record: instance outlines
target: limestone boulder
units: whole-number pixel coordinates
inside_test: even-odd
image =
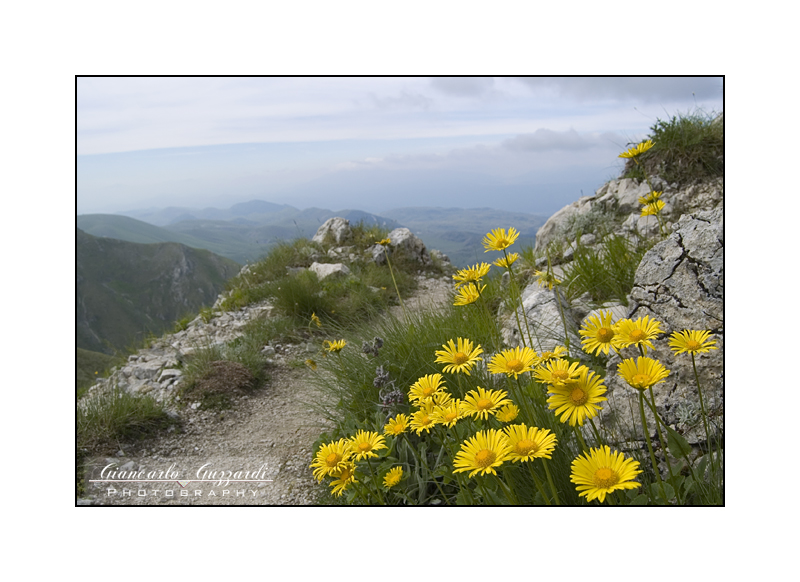
[[[324,244],[334,244],[340,246],[352,237],[352,230],[350,226],[349,220],[341,217],[334,217],[327,220],[318,230],[312,239],[313,242]]]
[[[320,263],[314,262],[309,268],[309,270],[315,273],[320,280],[333,276],[334,277],[345,277],[351,273],[350,269],[345,265],[341,263]]]
[[[407,228],[397,228],[390,232],[388,237],[393,248],[401,251],[409,258],[417,262],[423,266],[428,266],[432,265],[432,260],[428,251],[421,239],[415,235]]]
[[[666,381],[653,387],[656,404],[660,416],[693,443],[706,441],[700,414],[700,403],[690,354],[675,355],[669,348],[669,336],[673,331],[692,330],[710,330],[719,348],[696,356],[697,369],[703,393],[706,410],[712,417],[712,422],[722,422],[724,374],[723,361],[724,339],[723,310],[723,263],[724,249],[722,208],[684,216],[678,221],[672,234],[645,254],[636,273],[634,287],[629,297],[628,317],[632,319],[647,316],[660,322],[664,334],[654,341],[655,350],[648,350],[647,356],[657,359],[671,372]],[[638,393],[617,375],[617,367],[622,358],[615,354],[609,361],[606,373],[609,400],[601,415],[603,425],[628,439],[642,438],[638,409]],[[622,351],[623,358],[637,358],[638,350],[627,348]],[[654,432],[655,424],[651,414],[647,412],[649,429]]]

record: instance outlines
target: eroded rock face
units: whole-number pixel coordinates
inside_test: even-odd
[[[722,208],[684,216],[677,222],[675,231],[670,237],[654,246],[643,258],[636,274],[628,317],[632,319],[647,316],[660,322],[664,334],[654,341],[655,350],[648,350],[647,356],[658,360],[671,372],[666,381],[653,387],[658,412],[667,424],[674,425],[693,443],[705,441],[705,434],[700,415],[700,404],[690,354],[675,355],[669,348],[669,336],[673,331],[692,330],[710,330],[719,349],[695,356],[707,413],[713,418],[722,414],[724,377],[723,360],[724,338],[723,309],[723,261],[724,249]],[[631,439],[642,436],[638,410],[638,393],[616,374],[621,358],[616,355],[609,360],[606,372],[609,403],[601,414],[602,422],[614,426]],[[623,351],[623,357],[638,357],[638,350],[627,348]],[[649,429],[655,430],[654,418],[647,412]]]
[[[315,273],[320,280],[324,279],[331,276],[338,277],[343,277],[349,275],[351,271],[347,266],[341,263],[337,263],[333,264],[329,263],[318,263],[314,262],[309,268],[309,270]]]
[[[526,344],[538,352],[551,351],[557,346],[565,346],[565,334],[559,301],[569,328],[575,329],[577,323],[575,315],[561,295],[556,296],[556,291],[540,287],[536,282],[524,288],[521,296],[523,309],[517,307],[516,314],[511,310],[501,321],[501,335],[505,344],[514,347],[521,346],[520,328]],[[580,339],[571,331],[570,336],[570,346],[573,352],[580,347]]]
[[[311,241],[322,244],[324,243],[341,245],[349,239],[352,235],[352,231],[350,225],[349,220],[341,217],[334,217],[327,220],[318,230]]]
[[[393,247],[402,250],[408,257],[424,266],[430,266],[432,262],[430,255],[423,242],[407,228],[397,228],[389,233],[389,238]]]

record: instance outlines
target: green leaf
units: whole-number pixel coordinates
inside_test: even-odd
[[[648,505],[649,499],[647,495],[643,494],[640,494],[636,497],[630,501],[629,505],[634,506],[644,506]]]
[[[668,434],[668,447],[673,456],[677,458],[678,457],[688,456],[693,449],[686,439],[673,429],[668,426],[665,426]]]

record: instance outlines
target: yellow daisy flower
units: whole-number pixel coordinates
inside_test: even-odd
[[[385,246],[391,244],[391,240],[390,238],[386,238],[379,241],[375,241],[375,244],[383,245]]]
[[[473,343],[467,339],[463,339],[459,337],[457,340],[457,347],[451,338],[447,344],[442,345],[443,349],[435,352],[436,358],[435,363],[443,363],[448,364],[444,367],[443,371],[447,373],[454,372],[462,372],[470,376],[470,370],[477,362],[483,359],[477,356],[483,352],[483,348],[479,345],[473,349]]]
[[[660,213],[665,206],[664,202],[660,200],[656,200],[656,201],[645,205],[641,210],[641,216],[654,216]]]
[[[347,342],[343,339],[341,340],[333,341],[333,342],[326,340],[323,343],[323,348],[330,353],[337,353],[343,349]]]
[[[330,483],[332,490],[332,494],[340,496],[350,484],[356,481],[355,474],[355,464],[352,462],[348,462],[340,469],[331,475],[337,478]]]
[[[495,468],[501,466],[505,460],[509,457],[511,450],[507,437],[503,432],[493,429],[485,431],[480,431],[473,437],[463,442],[461,448],[454,461],[454,473],[470,471],[469,478],[480,472],[482,476],[487,473],[496,474]]]
[[[505,229],[494,229],[484,237],[482,242],[487,252],[491,250],[501,251],[514,244],[520,233],[511,227],[507,234]]]
[[[442,382],[442,374],[430,374],[420,378],[410,387],[409,396],[409,401],[413,402],[430,399],[433,395],[444,389]]]
[[[561,281],[556,278],[551,272],[547,272],[535,271],[534,274],[537,278],[537,282],[540,287],[546,287],[551,290],[557,285],[561,285]]]
[[[615,326],[611,321],[614,314],[610,311],[606,311],[592,316],[585,322],[583,327],[579,330],[579,334],[584,337],[582,343],[584,351],[589,354],[602,352],[608,354],[611,347],[616,348],[615,338],[616,336]]]
[[[434,420],[437,424],[442,424],[449,428],[455,425],[458,420],[462,419],[465,415],[461,406],[461,401],[457,399],[454,399],[444,405],[435,406],[432,416]]]
[[[561,386],[552,386],[550,390],[551,394],[547,400],[550,409],[555,411],[555,415],[561,415],[560,422],[569,423],[573,428],[576,424],[583,426],[585,418],[592,418],[596,416],[601,408],[597,403],[608,400],[603,395],[607,390],[601,377],[586,367],[581,367],[579,379]]]
[[[669,344],[670,348],[675,354],[686,353],[706,353],[714,349],[718,349],[716,346],[716,340],[710,340],[711,332],[704,330],[684,330],[680,332],[673,332],[670,337]]]
[[[505,268],[510,268],[511,265],[518,260],[520,255],[517,253],[508,253],[507,255],[494,261],[493,264],[500,267]]]
[[[311,322],[316,324],[318,328],[322,326],[321,321],[317,315],[313,312],[312,311]]]
[[[349,440],[342,438],[337,441],[321,446],[318,451],[310,467],[314,469],[313,474],[318,481],[322,481],[323,477],[343,468],[350,458],[352,454]]]
[[[405,414],[401,413],[390,419],[384,427],[384,434],[397,436],[403,433],[407,430],[409,422],[409,417]]]
[[[466,283],[479,281],[488,274],[491,265],[484,263],[480,263],[466,269],[459,270],[457,274],[452,276],[456,283],[456,288],[457,288]]]
[[[462,306],[471,304],[478,300],[482,291],[486,288],[486,284],[479,288],[473,283],[468,283],[458,289],[458,292],[455,297],[454,306]]]
[[[436,393],[431,397],[429,401],[434,407],[441,406],[448,406],[453,400],[452,396],[446,391],[441,391]]]
[[[542,353],[539,359],[539,365],[544,364],[552,360],[562,358],[568,354],[567,349],[563,346],[557,346],[551,351],[546,351]]]
[[[497,374],[504,373],[509,377],[513,376],[516,379],[520,374],[532,371],[534,366],[538,363],[538,357],[535,351],[528,347],[519,347],[509,350],[505,350],[494,356],[487,366],[488,370],[492,373]]]
[[[661,191],[651,191],[647,196],[638,198],[638,202],[643,205],[652,203],[659,199],[663,192]]]
[[[315,361],[312,359],[307,359],[305,362],[305,364],[313,370],[315,370],[317,369],[317,365]]]
[[[534,427],[528,427],[524,424],[513,425],[508,426],[503,429],[508,438],[508,442],[511,448],[510,457],[513,462],[529,461],[538,458],[546,458],[550,459],[553,451],[557,443],[556,436],[547,429],[541,429]]]
[[[623,360],[618,366],[618,374],[621,375],[630,386],[639,390],[643,390],[663,381],[666,379],[670,371],[663,366],[659,361],[646,357],[639,357],[635,363],[632,358]]]
[[[537,367],[534,374],[536,379],[552,386],[561,386],[576,381],[579,377],[581,372],[580,368],[586,367],[576,362],[571,363],[565,359],[553,360],[542,366]]]
[[[436,420],[433,416],[433,412],[425,409],[422,409],[412,414],[409,425],[411,430],[415,431],[417,435],[421,435],[422,431],[429,432],[433,426],[437,424]]]
[[[383,483],[386,488],[391,488],[399,483],[403,476],[403,470],[401,466],[397,466],[388,471],[384,478]]]
[[[624,158],[634,158],[644,153],[653,147],[654,143],[649,139],[645,141],[640,143],[636,146],[630,148],[625,152],[619,154],[619,157]]]
[[[635,344],[642,347],[643,353],[646,356],[647,348],[654,349],[653,345],[650,340],[654,339],[663,332],[660,328],[661,323],[655,320],[650,320],[649,316],[639,317],[635,322],[629,319],[624,319],[619,321],[616,326],[616,335],[617,345],[621,348],[627,347]]]
[[[355,461],[359,461],[364,459],[379,456],[374,451],[387,448],[384,437],[376,432],[370,432],[362,430],[350,439],[351,447],[353,451]]]
[[[512,404],[506,404],[497,411],[496,418],[501,422],[506,423],[511,422],[516,419],[519,414],[519,409],[516,405]]]
[[[572,461],[571,482],[577,485],[576,490],[589,501],[597,499],[602,503],[607,495],[618,489],[631,489],[641,486],[638,482],[632,480],[642,472],[639,468],[639,463],[631,458],[626,458],[619,452],[612,452],[608,446],[597,447]]]
[[[486,390],[478,386],[475,390],[470,390],[465,396],[462,405],[462,409],[465,414],[486,420],[491,415],[495,415],[502,406],[513,402],[507,398],[507,392],[502,390]]]

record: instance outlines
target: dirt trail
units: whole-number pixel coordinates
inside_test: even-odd
[[[324,397],[313,384],[307,381],[308,371],[295,363],[304,359],[298,346],[283,346],[278,349],[275,366],[270,368],[270,380],[260,390],[233,398],[233,409],[221,411],[188,410],[183,418],[182,428],[159,438],[135,445],[123,446],[115,457],[94,459],[87,472],[87,481],[86,494],[77,502],[82,505],[307,505],[315,503],[323,489],[313,478],[309,465],[313,454],[313,443],[326,428],[326,422],[310,405]],[[436,308],[446,302],[452,285],[447,279],[421,279],[417,294],[405,300],[406,309]],[[109,481],[121,478],[126,482]]]

